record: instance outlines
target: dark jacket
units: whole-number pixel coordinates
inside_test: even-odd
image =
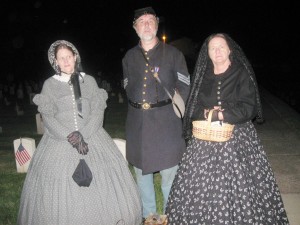
[[[128,111],[126,123],[126,155],[129,162],[136,167],[142,169],[143,174],[147,174],[169,168],[178,164],[185,149],[185,142],[182,136],[182,120],[175,115],[172,104],[167,105],[146,110],[135,108],[128,103]],[[123,59],[123,64],[124,86],[128,99],[134,102],[141,103],[145,102],[154,103],[166,100],[169,98],[161,85],[157,82],[152,73],[142,54],[141,47],[138,45],[128,51]],[[162,83],[173,96],[175,87],[186,102],[189,91],[190,80],[184,56],[179,50],[172,46],[159,42],[154,48],[145,53],[149,59],[150,65],[158,70],[159,77]]]
[[[218,75],[214,75],[211,68],[209,72],[205,75],[202,83],[200,89],[199,97],[198,102],[198,107],[195,111],[193,115],[193,119],[196,120],[198,119],[203,120],[205,116],[203,115],[204,109],[211,109],[215,106],[219,106],[223,109],[224,121],[233,124],[240,124],[252,120],[255,116],[257,111],[256,106],[256,96],[255,88],[253,82],[245,69],[238,64],[233,64],[222,74]]]

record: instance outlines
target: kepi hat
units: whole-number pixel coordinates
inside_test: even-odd
[[[149,14],[156,16],[156,14],[153,8],[151,7],[147,7],[139,9],[138,9],[134,11],[134,18],[133,22],[134,24],[136,20],[140,17],[144,15]]]

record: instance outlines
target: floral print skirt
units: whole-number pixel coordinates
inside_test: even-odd
[[[235,126],[233,134],[230,140],[226,142],[212,142],[199,140],[193,137],[188,144],[187,150],[184,154],[172,186],[167,205],[166,211],[169,225],[254,225],[289,225],[288,220],[279,189],[267,157],[260,142],[255,128],[252,122],[248,122],[243,124]]]

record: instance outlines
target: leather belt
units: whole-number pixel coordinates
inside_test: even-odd
[[[170,99],[169,99],[155,103],[141,103],[133,102],[130,100],[128,100],[129,104],[135,108],[139,109],[143,109],[145,110],[157,107],[161,107],[169,104],[173,101]]]

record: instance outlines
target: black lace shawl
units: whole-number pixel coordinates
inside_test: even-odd
[[[257,112],[256,119],[257,123],[263,123],[264,120],[263,117],[262,107],[257,83],[254,71],[252,67],[240,46],[230,37],[226,34],[222,33],[210,35],[204,42],[199,53],[198,58],[196,62],[195,67],[191,81],[191,88],[189,96],[186,105],[185,115],[183,123],[183,134],[185,139],[189,139],[192,134],[192,117],[196,106],[199,93],[204,76],[209,70],[209,68],[213,65],[208,55],[208,44],[211,39],[216,36],[223,37],[226,41],[231,51],[230,55],[230,59],[232,62],[236,62],[242,65],[247,71],[250,77],[253,82],[256,92]]]

